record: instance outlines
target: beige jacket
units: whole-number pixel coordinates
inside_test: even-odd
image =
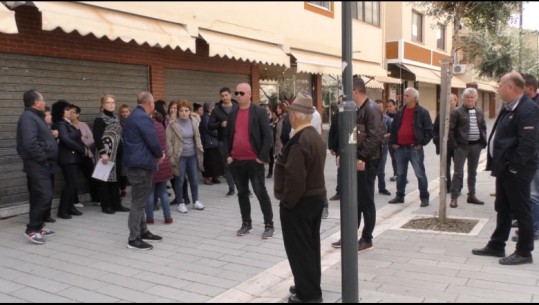
[[[179,126],[176,122],[176,117],[170,119],[171,120],[166,130],[166,138],[168,151],[170,155],[170,159],[174,176],[179,176],[180,172],[179,161],[180,156],[183,149],[183,138]],[[204,152],[202,144],[200,137],[199,127],[199,123],[195,119],[191,118],[193,124],[195,145],[195,150],[199,170],[204,171],[203,164],[203,152]]]

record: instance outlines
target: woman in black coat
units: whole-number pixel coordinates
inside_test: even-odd
[[[61,168],[65,181],[65,185],[62,191],[58,213],[58,218],[71,219],[73,215],[79,216],[83,214],[74,207],[74,203],[77,192],[77,183],[80,171],[80,163],[83,156],[87,155],[86,147],[83,142],[80,130],[73,126],[70,122],[69,118],[71,114],[70,104],[64,100],[60,100],[52,105],[52,129],[58,130],[59,147],[58,158],[58,163]]]

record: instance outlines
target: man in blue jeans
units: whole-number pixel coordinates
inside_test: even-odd
[[[124,126],[122,135],[124,146],[124,155],[123,157],[128,179],[132,186],[132,202],[128,220],[128,225],[130,232],[127,248],[131,249],[140,250],[150,250],[154,247],[146,242],[160,242],[163,238],[153,234],[148,230],[145,218],[145,209],[152,187],[152,175],[153,171],[157,170],[157,166],[163,161],[166,156],[160,146],[154,124],[149,114],[153,112],[155,108],[154,99],[150,92],[140,92],[137,97],[137,106],[128,118]]]
[[[404,92],[403,98],[405,106],[395,116],[391,128],[390,144],[395,151],[394,154],[397,165],[397,188],[396,197],[389,201],[390,204],[404,203],[405,192],[408,166],[408,162],[411,163],[417,178],[420,193],[421,207],[425,207],[429,205],[428,181],[426,176],[424,164],[424,155],[423,146],[427,145],[432,138],[433,124],[429,112],[418,104],[419,98],[419,93],[415,88],[409,87]]]

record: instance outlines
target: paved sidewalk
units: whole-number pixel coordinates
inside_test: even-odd
[[[256,199],[252,199],[253,231],[247,236],[237,237],[235,233],[240,226],[240,213],[236,197],[226,198],[227,185],[223,184],[210,186],[201,184],[200,198],[207,207],[204,211],[189,210],[188,214],[179,214],[173,205],[174,224],[165,226],[161,210],[155,213],[156,224],[149,227],[151,231],[164,236],[164,241],[155,245],[153,251],[141,252],[127,249],[127,213],[103,214],[97,206],[87,206],[81,209],[85,215],[68,220],[60,220],[48,226],[58,233],[48,239],[46,245],[33,245],[23,236],[27,215],[0,220],[0,302],[285,302],[289,295],[288,288],[293,282],[283,246],[277,202],[272,199],[276,232],[274,239],[263,241],[260,237],[264,229],[262,215]],[[406,204],[386,205],[392,197],[376,194],[378,221],[375,230],[374,249],[358,255],[359,271],[359,296],[361,302],[539,302],[539,251],[534,252],[536,263],[520,266],[502,266],[493,258],[472,256],[471,249],[485,245],[495,225],[493,198],[487,195],[494,190],[494,178],[480,170],[477,183],[478,197],[487,203],[483,206],[466,204],[462,195],[457,209],[448,209],[449,217],[469,217],[483,219],[475,231],[468,235],[400,230],[400,225],[415,215],[434,215],[438,210],[438,182],[430,179],[431,206],[419,209],[417,182],[410,170]],[[341,252],[329,245],[340,237],[339,204],[330,201],[330,217],[321,223],[324,302],[341,302]],[[328,196],[332,196],[336,181],[334,159],[328,154],[326,169]],[[428,145],[426,154],[427,176],[432,178],[438,167],[433,145]],[[267,178],[267,188],[272,198],[273,182]],[[513,251],[515,243],[508,241],[507,254]],[[394,194],[395,183],[388,181],[388,189]],[[386,174],[391,171],[388,163]]]
[[[539,252],[537,248],[533,253],[536,263],[518,266],[501,266],[496,258],[471,255],[471,249],[485,246],[497,223],[493,205],[495,199],[488,194],[494,191],[494,177],[490,177],[490,172],[479,171],[477,179],[477,197],[486,202],[484,206],[480,206],[466,203],[467,186],[463,187],[463,194],[459,198],[459,207],[455,209],[448,208],[448,218],[473,218],[481,220],[471,234],[423,232],[416,230],[401,229],[400,227],[412,217],[420,215],[432,216],[437,215],[439,203],[438,182],[432,182],[428,185],[431,190],[431,205],[426,208],[420,208],[417,193],[413,199],[407,197],[404,206],[388,205],[378,211],[378,222],[375,230],[374,249],[358,254],[359,276],[359,292],[360,302],[463,302],[485,303],[498,302],[539,302]],[[329,255],[323,258],[328,262],[339,261],[331,265],[323,273],[324,300],[328,302],[341,302],[341,270],[340,253],[329,250]],[[506,247],[506,254],[513,253],[516,244],[509,240]],[[485,161],[483,157],[478,169],[484,169]],[[326,247],[329,241],[325,241]]]

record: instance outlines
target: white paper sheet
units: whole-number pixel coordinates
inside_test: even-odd
[[[94,171],[92,175],[93,178],[104,181],[108,181],[109,176],[113,167],[114,167],[115,163],[116,162],[108,161],[106,165],[104,164],[103,163],[101,159],[98,159],[100,160],[96,163]]]

